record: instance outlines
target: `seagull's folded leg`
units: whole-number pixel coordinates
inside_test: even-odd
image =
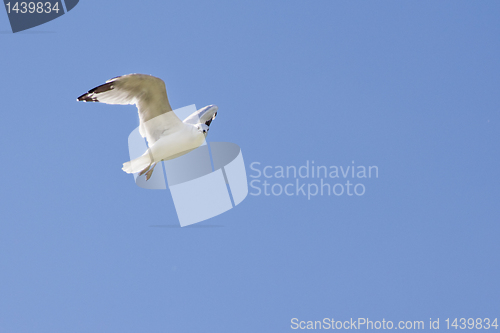
[[[152,166],[152,167],[146,174],[146,180],[149,180],[151,177],[156,166],[157,162],[155,162]]]
[[[139,176],[141,176],[147,172],[151,167],[153,163],[151,163],[139,173]]]

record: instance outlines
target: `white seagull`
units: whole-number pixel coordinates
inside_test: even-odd
[[[140,74],[129,74],[110,79],[104,84],[90,90],[78,98],[77,101],[92,102],[102,102],[108,104],[118,104],[122,105],[133,104],[137,105],[140,122],[139,128],[141,136],[147,139],[149,149],[141,156],[123,164],[123,170],[128,173],[140,172],[140,176],[146,173],[146,180],[150,178],[157,163],[164,160],[172,159],[185,154],[198,147],[202,144],[209,130],[209,126],[216,116],[218,107],[214,105],[207,106],[197,111],[182,121],[175,115],[169,103],[164,82],[160,79],[150,75]]]

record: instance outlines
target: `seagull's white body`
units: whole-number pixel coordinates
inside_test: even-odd
[[[139,128],[141,135],[147,139],[149,148],[142,156],[123,164],[123,170],[128,173],[147,173],[147,180],[151,177],[154,167],[158,162],[178,157],[200,146],[204,141],[212,121],[216,116],[218,108],[214,105],[207,106],[197,111],[182,121],[173,112],[168,100],[164,82],[160,79],[149,75],[139,74],[129,74],[109,80],[104,84],[93,89],[79,97],[77,101],[94,102],[101,102],[109,104],[133,104],[137,105],[140,122]],[[149,170],[152,164],[153,169]]]
[[[186,153],[200,146],[205,141],[205,136],[195,125],[183,123],[183,126],[180,126],[174,130],[167,131],[156,140],[143,155],[129,162],[124,163],[123,170],[128,173],[134,173],[142,171],[145,168],[152,163],[156,163],[165,160],[173,159]]]

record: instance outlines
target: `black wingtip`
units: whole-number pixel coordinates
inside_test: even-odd
[[[97,94],[111,90],[114,88],[113,84],[115,83],[113,82],[109,82],[89,90],[88,94]]]
[[[97,94],[105,92],[111,90],[114,88],[113,83],[115,82],[109,82],[102,85],[96,87],[90,90],[86,93],[77,98],[77,101],[90,102],[99,102],[97,98]]]
[[[211,122],[216,118],[217,114],[217,112],[215,112],[215,113],[211,119],[205,122],[206,125],[209,126],[210,126]]]
[[[91,94],[87,93],[84,94],[77,98],[77,101],[90,102],[98,102],[96,98],[95,97],[91,97]]]

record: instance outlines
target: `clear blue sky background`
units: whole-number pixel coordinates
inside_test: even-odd
[[[25,32],[12,34],[5,11],[0,10],[1,52],[0,68],[2,180],[0,199],[0,332],[292,332],[290,319],[308,320],[366,318],[373,320],[418,320],[441,319],[441,330],[447,317],[500,317],[499,219],[500,3],[496,1],[269,1],[248,2],[222,1],[110,1],[82,0],[69,14]],[[135,72],[155,75],[165,80],[172,107],[218,104],[219,115],[212,125],[208,140],[235,142],[241,147],[249,175],[249,164],[300,166],[313,159],[316,165],[377,165],[380,178],[363,180],[367,192],[362,196],[318,196],[309,200],[302,196],[249,196],[240,205],[226,213],[191,227],[179,228],[170,192],[139,189],[121,167],[128,159],[127,136],[139,124],[135,107],[77,103],[76,97],[112,77]],[[288,180],[270,180],[285,185]]]

